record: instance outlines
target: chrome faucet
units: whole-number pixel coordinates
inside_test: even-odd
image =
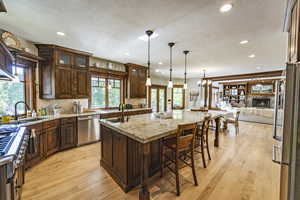
[[[20,102],[16,102],[15,105],[15,112],[14,119],[17,120],[18,120],[17,108],[18,104],[23,103],[28,111],[29,109],[30,111],[30,107],[23,101],[18,101]]]

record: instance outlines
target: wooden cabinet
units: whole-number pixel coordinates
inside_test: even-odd
[[[37,44],[39,56],[45,59],[45,61],[41,62],[40,70],[40,97],[46,99],[59,99],[88,98],[90,93],[90,84],[89,61],[89,56],[92,55],[88,53],[53,45]]]
[[[12,66],[13,62],[14,59],[12,55],[4,43],[0,40],[0,73],[0,77],[4,75],[1,72],[2,71],[3,73],[8,75],[9,78],[13,76]],[[6,78],[8,76],[3,76]]]
[[[138,65],[129,63],[124,66],[126,66],[126,70],[128,75],[127,80],[127,97],[130,98],[146,98],[146,86],[147,70],[145,67]]]
[[[89,70],[85,69],[77,69],[73,70],[72,82],[74,85],[72,88],[72,94],[73,96],[77,96],[77,98],[88,98],[90,93],[90,82],[91,78],[90,75]]]
[[[44,139],[44,152],[46,157],[50,155],[51,155],[59,150],[59,143],[60,135],[59,124],[59,120],[52,120],[54,121],[45,122],[46,130],[45,128]]]
[[[71,148],[76,146],[78,142],[77,141],[77,125],[76,118],[66,118],[61,120],[60,135],[60,150],[63,150]]]
[[[77,117],[71,117],[69,118],[65,118],[58,120],[53,120],[40,123],[33,125],[28,126],[31,136],[27,150],[25,158],[25,168],[31,167],[35,165],[42,160],[43,160],[49,156],[60,150],[63,150],[77,146]]]
[[[44,148],[42,147],[44,146],[43,139],[43,127],[41,122],[40,124],[38,124],[27,127],[29,130],[31,139],[30,137],[30,139],[26,154],[25,159],[25,168],[27,168],[31,167],[39,162],[43,159]]]
[[[115,173],[121,181],[123,183],[127,183],[127,137],[123,135],[116,133],[114,133],[113,136],[113,168],[115,172]]]
[[[103,126],[101,126],[101,142],[102,140],[101,149],[101,161],[105,163],[105,165],[111,168],[113,167],[113,155],[112,157],[113,148],[112,144],[113,140],[113,133],[107,127]]]
[[[129,191],[132,188],[139,185],[141,176],[141,160],[140,143],[116,131],[111,129],[105,125],[101,125],[101,160],[100,162],[102,167],[106,169],[107,171],[112,177],[120,186],[125,192]],[[149,175],[151,176],[158,172],[160,168],[160,141],[158,140],[150,143]]]

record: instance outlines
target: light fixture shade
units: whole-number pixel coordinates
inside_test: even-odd
[[[108,84],[108,89],[112,89],[112,88],[111,84]]]
[[[205,85],[206,84],[206,80],[202,80],[202,85]]]
[[[187,83],[184,83],[183,88],[186,89],[188,88]]]
[[[174,82],[170,81],[168,83],[168,88],[173,88],[173,83]]]
[[[146,86],[151,86],[151,78],[149,76],[146,81]]]
[[[212,81],[210,80],[208,80],[208,85],[211,85],[212,83]]]

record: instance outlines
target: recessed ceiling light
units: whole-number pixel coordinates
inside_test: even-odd
[[[232,4],[225,4],[220,8],[220,12],[225,13],[223,12],[227,12],[231,10],[233,6]]]
[[[258,69],[258,70],[262,68],[259,66],[255,68]]]
[[[57,35],[61,36],[65,36],[65,33],[61,32],[57,32]]]
[[[246,44],[250,41],[246,40],[243,40],[239,43],[242,44]]]
[[[145,35],[143,35],[137,38],[144,41],[148,41],[148,37],[145,33]],[[158,37],[158,34],[154,32],[150,37],[150,39],[154,39],[154,38]]]
[[[255,54],[252,54],[247,57],[252,58],[256,57]]]
[[[127,56],[130,56],[130,53],[129,52],[125,52],[126,57]]]
[[[155,69],[155,73],[156,71],[157,73],[161,71],[159,69]]]
[[[160,65],[164,64],[162,62],[158,62],[159,66]]]

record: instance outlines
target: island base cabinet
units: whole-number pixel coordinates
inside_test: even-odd
[[[101,132],[102,136],[101,145],[101,157],[100,162],[102,167],[106,169],[106,170],[125,192],[127,192],[131,189],[139,185],[141,178],[141,161],[142,155],[140,149],[140,144],[134,140],[103,125],[101,125]],[[149,162],[149,175],[151,176],[159,171],[160,163],[160,148],[159,141],[155,141],[150,143],[150,151],[151,153]]]

